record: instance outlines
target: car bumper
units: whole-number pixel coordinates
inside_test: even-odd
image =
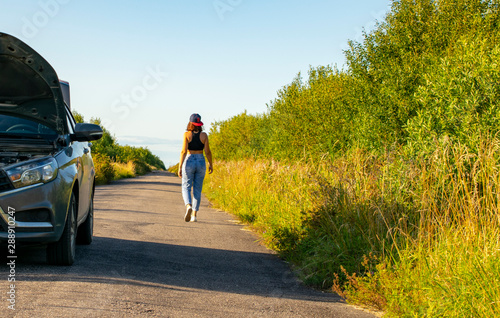
[[[0,193],[0,241],[7,241],[14,236],[16,243],[30,242],[31,243],[48,243],[58,241],[63,231],[71,192],[71,188],[64,185],[58,177],[54,180],[46,184],[39,184],[27,187]]]

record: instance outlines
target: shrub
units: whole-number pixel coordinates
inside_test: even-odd
[[[131,161],[133,164],[134,169],[134,173],[137,175],[143,175],[152,171],[151,167],[147,164],[140,160],[136,159]]]
[[[116,180],[124,178],[131,178],[136,176],[134,165],[132,161],[127,162],[126,164],[114,162],[112,163],[114,171],[114,175],[113,180]]]
[[[117,143],[116,140],[106,128],[102,127],[100,119],[91,118],[91,123],[100,125],[103,130],[103,135],[101,139],[92,142],[92,154],[96,171],[96,179],[98,184],[104,184],[116,179],[132,177],[136,175],[142,175],[152,171],[152,169],[160,169],[165,170],[164,163],[148,149],[143,147],[122,146]],[[74,110],[73,115],[78,123],[84,122],[83,116]]]
[[[98,153],[93,155],[94,165],[96,173],[96,184],[100,185],[110,183],[108,182],[112,181],[115,175],[114,169],[110,158],[104,155]]]
[[[378,307],[395,316],[482,316],[487,317],[500,316],[499,267],[499,189],[500,65],[500,4],[498,0],[393,0],[390,12],[361,42],[351,42],[346,54],[347,68],[341,71],[328,67],[311,68],[306,82],[298,75],[290,84],[283,87],[264,115],[242,114],[216,124],[210,136],[216,143],[218,173],[208,177],[207,195],[216,205],[233,212],[260,232],[264,242],[290,260],[306,282],[324,288],[332,285],[351,302]]]

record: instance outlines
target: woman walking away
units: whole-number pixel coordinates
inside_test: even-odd
[[[192,114],[186,130],[183,136],[183,144],[180,156],[178,174],[182,181],[182,194],[186,207],[186,211],[184,219],[187,222],[197,222],[197,212],[199,211],[203,182],[206,171],[206,167],[204,151],[209,164],[208,169],[210,175],[213,171],[212,162],[212,156],[209,145],[208,136],[202,129],[203,124],[199,114]],[[192,188],[192,197],[191,195]]]

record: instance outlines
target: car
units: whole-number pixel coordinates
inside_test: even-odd
[[[95,170],[91,154],[91,142],[102,137],[103,131],[99,125],[84,123],[76,123],[70,109],[69,83],[60,80],[52,66],[39,54],[25,43],[12,35],[0,33],[0,241],[9,245],[9,254],[15,253],[15,247],[21,244],[45,244],[48,263],[58,265],[70,265],[74,263],[76,243],[91,244],[93,235],[93,200],[95,189]]]

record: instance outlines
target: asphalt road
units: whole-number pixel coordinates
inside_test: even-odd
[[[94,242],[89,246],[77,246],[76,264],[67,268],[46,265],[44,248],[38,247],[26,247],[18,251],[16,267],[16,310],[9,310],[6,296],[10,289],[7,279],[9,268],[5,265],[0,268],[0,317],[288,317],[374,317],[373,315],[344,304],[337,295],[313,290],[304,286],[294,277],[286,263],[257,242],[258,238],[237,222],[233,216],[210,208],[207,199],[203,199],[197,223],[184,223],[184,207],[180,191],[180,178],[165,172],[157,172],[137,178],[121,180],[110,185],[98,187],[96,191]],[[2,251],[3,264],[7,263],[6,253]]]

